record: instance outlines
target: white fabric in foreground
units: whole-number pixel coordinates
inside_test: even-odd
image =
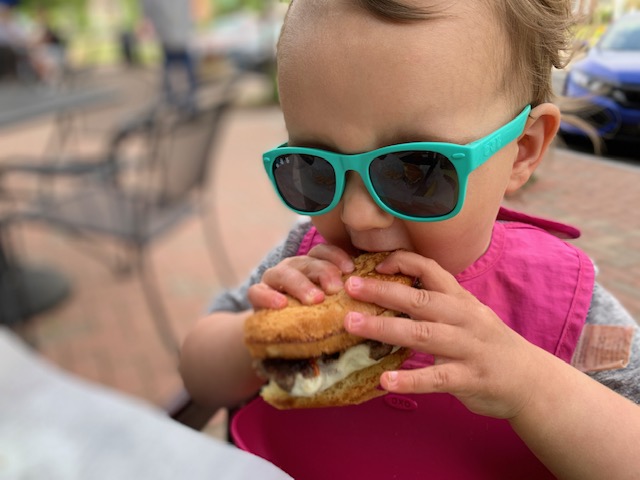
[[[7,328],[0,328],[0,480],[27,479],[69,480],[134,479],[138,480],[187,479],[286,479],[291,478],[268,462],[174,422],[165,413],[142,401],[85,381],[68,374],[29,351]]]

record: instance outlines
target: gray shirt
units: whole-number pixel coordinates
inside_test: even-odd
[[[586,324],[627,326],[634,328],[630,363],[623,369],[603,371],[589,374],[594,379],[640,405],[640,327],[622,305],[605,289],[596,282],[594,289],[590,309],[586,320]],[[225,291],[215,299],[210,307],[210,311],[242,311],[252,308],[247,297],[247,290],[253,284],[258,283],[266,270],[279,263],[282,259],[295,255],[305,234],[310,227],[310,223],[306,220],[298,223],[292,229],[284,242],[267,254],[263,260],[243,284],[232,290]]]
[[[156,34],[159,40],[165,48],[179,50],[186,49],[190,46],[193,25],[191,11],[190,0],[141,0],[144,15],[153,23]]]

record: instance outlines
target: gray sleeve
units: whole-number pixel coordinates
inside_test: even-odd
[[[303,238],[309,229],[311,225],[308,220],[304,220],[295,224],[288,234],[287,238],[279,245],[269,252],[257,267],[252,271],[250,275],[239,287],[224,291],[213,300],[208,309],[209,313],[216,311],[229,311],[238,312],[250,309],[252,308],[247,297],[247,293],[250,286],[259,282],[266,270],[276,265],[285,258],[296,255]]]
[[[592,378],[640,405],[640,329],[637,323],[615,297],[600,285],[596,283],[594,290],[590,309],[587,318],[587,323],[597,325],[609,325],[630,326],[635,328],[632,344],[630,363],[626,368],[620,369],[589,373]]]

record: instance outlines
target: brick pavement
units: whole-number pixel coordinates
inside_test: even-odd
[[[20,258],[24,261],[51,265],[69,277],[74,286],[73,295],[61,305],[30,319],[27,332],[38,339],[42,354],[68,371],[147,400],[156,405],[164,405],[181,386],[175,359],[160,344],[136,278],[116,276],[79,247],[77,240],[41,227],[25,226],[15,233]],[[600,268],[599,280],[617,295],[625,306],[640,320],[640,216],[633,210],[639,202],[640,168],[585,157],[559,149],[540,169],[534,182],[522,194],[506,201],[510,207],[572,223],[583,230],[584,236],[575,242],[591,254]],[[232,112],[215,158],[216,166],[208,201],[215,211],[231,261],[239,277],[243,277],[284,234],[296,217],[281,206],[272,193],[260,162],[260,152],[286,138],[280,111],[274,107],[260,108],[238,108]],[[169,308],[174,328],[182,338],[201,313],[207,302],[221,287],[209,259],[198,221],[194,219],[155,246],[151,253],[163,296]],[[50,125],[41,121],[25,129],[0,133],[2,154],[40,148]]]
[[[621,302],[634,316],[635,320],[640,320],[640,216],[634,208],[640,200],[640,160],[632,160],[628,163],[603,159],[558,148],[542,165],[536,173],[536,181],[515,197],[505,202],[507,206],[569,223],[581,229],[583,235],[574,242],[586,251],[595,262],[599,270],[597,280],[616,295]]]

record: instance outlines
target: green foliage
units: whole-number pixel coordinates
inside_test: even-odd
[[[613,10],[611,6],[598,7],[594,13],[593,23],[600,24],[607,24],[611,22],[613,15]]]
[[[119,0],[122,9],[124,21],[124,26],[129,28],[133,28],[141,18],[142,14],[140,3],[140,0]]]
[[[72,9],[79,9],[84,10],[89,0],[20,0],[20,7],[29,10],[34,10],[38,8],[44,8],[48,10],[54,9],[60,7],[69,7]]]
[[[235,12],[239,10],[245,9],[257,11],[261,11],[269,6],[272,0],[213,0],[216,12],[220,14],[223,14]]]
[[[46,11],[54,25],[73,25],[77,28],[86,28],[88,25],[88,15],[87,10],[88,0],[21,0],[18,9],[31,15],[35,14],[40,10]]]
[[[88,0],[21,0],[18,9],[31,13],[35,13],[38,9],[43,9],[57,16],[58,12],[67,12],[78,18],[82,17],[86,17],[86,13]]]

